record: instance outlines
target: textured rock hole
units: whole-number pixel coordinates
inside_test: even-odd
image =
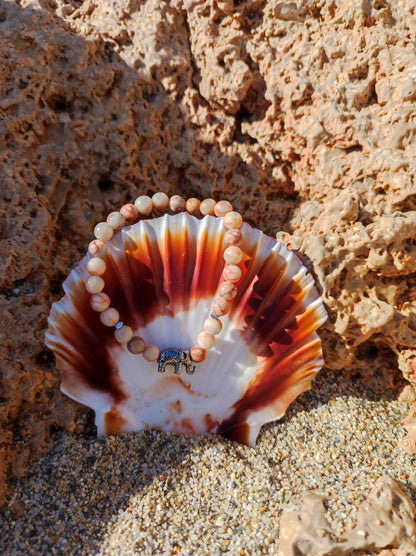
[[[36,355],[35,360],[36,363],[40,366],[45,369],[50,369],[54,367],[55,367],[56,363],[55,357],[52,351],[47,349],[44,349]]]
[[[312,17],[313,18],[318,20],[322,19],[321,13],[322,9],[322,7],[317,5],[313,5],[308,8],[309,10],[309,12]]]
[[[345,151],[346,153],[357,152],[355,151],[361,152],[363,149],[362,145],[358,144],[357,144],[346,148]]]
[[[313,103],[313,95],[314,91],[313,87],[311,83],[308,83],[306,87],[304,89],[302,93],[300,98],[296,100],[293,100],[291,104],[293,108],[296,108],[302,106],[308,105],[312,105]]]
[[[65,97],[64,95],[60,94],[56,94],[51,96],[45,101],[50,109],[59,112],[65,112],[69,111],[71,105]]]
[[[353,69],[353,70],[349,72],[348,76],[350,80],[351,81],[365,80],[368,76],[369,71],[369,67],[368,63],[367,63]]]
[[[242,28],[246,33],[250,33],[262,24],[264,15],[264,8],[265,2],[261,2],[260,4],[256,4],[254,9],[249,8],[245,14],[244,13],[244,18],[242,22]]]
[[[356,354],[357,359],[361,361],[365,360],[369,362],[372,362],[377,359],[380,351],[378,347],[374,344],[370,342],[365,342],[359,345],[357,349]]]
[[[63,294],[63,288],[61,287],[62,281],[61,279],[57,280],[57,279],[53,280],[52,280],[50,284],[50,291],[52,295],[57,297],[58,296]]]
[[[416,194],[411,194],[406,197],[406,198],[401,200],[401,201],[391,203],[394,205],[395,209],[402,212],[406,212],[410,210],[416,210]]]
[[[403,389],[408,383],[404,378],[402,373],[399,369],[397,363],[397,357],[391,348],[385,345],[378,345],[370,339],[356,347],[355,355],[356,359],[359,363],[359,367],[356,374],[352,377],[356,380],[362,381],[363,387],[370,388],[373,393],[387,399],[397,399]]]
[[[8,13],[6,8],[5,7],[1,9],[0,10],[0,23],[6,22]]]
[[[241,128],[242,122],[243,122],[249,119],[251,115],[249,111],[243,106],[242,106],[235,116],[235,131],[233,136],[233,140],[239,142],[237,143],[255,144],[256,140],[248,134],[242,132]]]
[[[377,81],[373,78],[368,84],[362,93],[358,95],[355,101],[355,107],[359,110],[374,104],[378,104],[378,99],[375,86]]]
[[[55,423],[53,423],[49,425],[49,432],[50,436],[54,438],[61,430],[59,426]]]
[[[101,177],[99,180],[97,185],[101,192],[105,192],[111,190],[113,186],[113,182],[111,180],[108,176],[104,177]]]

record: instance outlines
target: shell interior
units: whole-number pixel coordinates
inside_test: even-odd
[[[52,306],[45,343],[55,352],[58,367],[62,370],[62,392],[95,410],[98,434],[135,431],[150,427],[180,433],[218,433],[243,443],[254,445],[261,426],[282,416],[293,399],[310,386],[311,381],[323,364],[321,346],[316,330],[326,319],[326,313],[311,276],[295,255],[282,244],[244,223],[242,250],[246,255],[240,265],[242,276],[229,313],[221,319],[223,327],[205,361],[198,364],[194,374],[175,374],[172,366],[160,374],[156,363],[149,363],[140,355],[133,355],[114,339],[113,330],[101,324],[98,314],[90,307],[90,296],[83,285],[89,276],[86,266],[90,256],[86,255],[64,282],[65,296]],[[120,231],[108,242],[107,269],[103,276],[111,303],[120,312],[120,318],[148,343],[156,344],[161,351],[173,347],[187,350],[194,344],[211,309],[211,303],[220,283],[223,268],[224,232],[222,219],[208,216],[200,220],[186,213],[141,221]]]

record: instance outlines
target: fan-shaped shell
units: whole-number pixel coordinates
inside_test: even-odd
[[[86,268],[89,255],[72,271],[64,284],[65,296],[51,308],[46,343],[56,354],[58,368],[62,370],[62,392],[95,410],[98,434],[140,430],[149,427],[182,433],[217,433],[253,446],[261,426],[265,423],[280,418],[295,397],[309,387],[311,380],[323,364],[320,341],[315,331],[326,320],[326,314],[312,279],[295,255],[282,244],[244,223],[241,247],[246,255],[241,263],[242,277],[228,315],[221,317],[223,328],[204,362],[198,364],[195,374],[158,373],[157,364],[148,362],[140,355],[134,355],[115,341],[112,330],[101,324],[99,316],[90,306],[90,296],[83,285],[89,275]],[[208,216],[200,220],[186,213],[145,220],[123,229],[108,242],[107,269],[104,275],[105,291],[120,314],[120,318],[148,343],[156,344],[161,351],[171,347],[190,349],[201,331],[220,281],[223,268],[224,230],[222,219]]]

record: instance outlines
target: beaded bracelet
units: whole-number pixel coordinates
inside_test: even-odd
[[[94,229],[95,239],[89,244],[88,251],[92,256],[86,265],[90,275],[85,284],[87,290],[91,295],[90,303],[93,309],[99,313],[101,322],[106,326],[115,328],[114,337],[121,344],[126,344],[129,351],[133,354],[142,354],[145,360],[152,362],[159,360],[161,356],[159,348],[155,345],[146,345],[143,338],[133,335],[133,329],[120,321],[119,311],[110,306],[111,300],[103,291],[105,283],[102,277],[106,269],[107,241],[124,226],[132,224],[140,215],[148,216],[154,208],[158,210],[170,209],[174,213],[186,211],[192,215],[212,215],[223,217],[224,225],[227,230],[224,237],[226,248],[223,254],[225,264],[222,274],[223,279],[212,302],[210,316],[204,321],[204,330],[198,335],[197,344],[189,349],[189,360],[198,363],[204,361],[207,351],[215,345],[215,337],[222,330],[222,323],[218,318],[228,313],[230,306],[229,301],[237,295],[236,283],[241,279],[241,270],[238,265],[243,257],[243,252],[238,245],[242,240],[241,226],[242,218],[240,214],[234,211],[230,202],[224,200],[217,202],[212,199],[206,199],[201,202],[195,198],[185,199],[177,194],[170,198],[163,192],[157,192],[151,197],[144,195],[138,197],[134,204],[124,204],[119,211],[111,212],[108,216],[106,222],[99,222]]]

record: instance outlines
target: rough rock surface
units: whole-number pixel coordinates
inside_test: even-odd
[[[0,490],[7,480],[25,473],[29,460],[43,455],[58,430],[83,431],[89,415],[59,392],[59,375],[52,355],[42,344],[51,302],[60,297],[62,280],[85,252],[94,225],[105,214],[141,193],[163,189],[170,193],[229,198],[248,221],[270,234],[275,234],[299,252],[319,280],[330,318],[322,333],[328,368],[373,373],[381,389],[398,387],[398,368],[411,385],[416,387],[416,274],[415,103],[416,98],[415,1],[391,2],[380,0],[278,2],[261,0],[146,0],[18,0],[0,3],[0,332],[1,398]],[[410,434],[405,448],[416,451],[416,424],[411,415],[406,425]]]
[[[312,492],[304,493],[304,510],[287,513],[283,516],[280,523],[281,531],[280,535],[279,556],[347,556],[357,551],[371,551],[385,549],[380,553],[384,556],[401,556],[415,554],[416,522],[415,523],[416,508],[409,498],[403,493],[396,482],[391,477],[386,476],[379,479],[367,498],[359,507],[355,526],[349,531],[344,531],[341,535],[337,535],[332,529],[325,516],[324,497]]]

